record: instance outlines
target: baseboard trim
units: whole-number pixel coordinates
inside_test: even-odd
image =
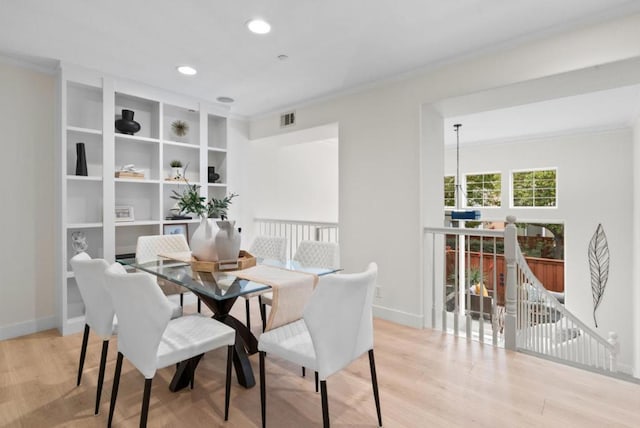
[[[376,305],[373,305],[373,316],[403,325],[415,328],[423,328],[423,316],[393,309]]]
[[[56,328],[56,319],[54,315],[49,317],[41,318],[27,321],[5,326],[0,326],[0,340],[4,340],[31,334],[50,329]]]

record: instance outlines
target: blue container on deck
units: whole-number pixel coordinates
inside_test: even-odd
[[[452,220],[479,220],[480,218],[480,211],[478,210],[462,210],[460,211],[453,211],[451,212],[451,216]]]

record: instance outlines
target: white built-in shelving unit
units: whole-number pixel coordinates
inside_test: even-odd
[[[71,239],[72,232],[82,231],[87,239],[89,255],[113,262],[117,255],[134,253],[138,236],[162,234],[164,225],[187,223],[190,235],[195,229],[199,220],[166,220],[175,201],[170,198],[172,191],[184,189],[184,183],[166,180],[171,176],[170,162],[175,159],[187,166],[186,177],[191,184],[199,184],[204,197],[222,197],[228,193],[227,166],[227,110],[221,107],[146,86],[70,66],[61,66],[58,84],[59,110],[59,217],[60,223],[58,268],[58,326],[64,335],[80,331],[84,325],[84,307],[69,261],[74,254]],[[115,120],[120,117],[123,108],[134,111],[134,120],[142,125],[140,131],[133,135],[120,134],[115,128]],[[88,176],[75,176],[77,142],[85,143]],[[115,171],[130,163],[144,172],[144,179],[115,178]],[[118,222],[115,217],[115,206],[133,207],[134,221]],[[176,119],[188,123],[189,130],[186,135],[179,137],[172,132],[171,125]],[[221,177],[217,183],[207,183],[207,169],[211,165]]]

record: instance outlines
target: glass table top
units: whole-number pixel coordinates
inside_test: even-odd
[[[256,282],[238,278],[232,272],[199,272],[193,273],[190,264],[181,261],[162,259],[144,263],[137,263],[136,258],[116,259],[119,264],[146,272],[185,287],[197,294],[203,294],[216,300],[225,300],[252,293],[264,291],[271,288],[267,285]],[[263,259],[258,259],[258,264],[268,265],[287,269],[315,274],[319,276],[335,273],[341,269],[321,268],[302,265],[298,262],[290,260],[285,263],[273,260]]]

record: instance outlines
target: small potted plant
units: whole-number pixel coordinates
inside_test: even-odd
[[[170,168],[171,166],[172,170],[171,178],[175,180],[183,179],[184,177],[183,165],[181,161],[179,160],[172,160],[170,163]]]

